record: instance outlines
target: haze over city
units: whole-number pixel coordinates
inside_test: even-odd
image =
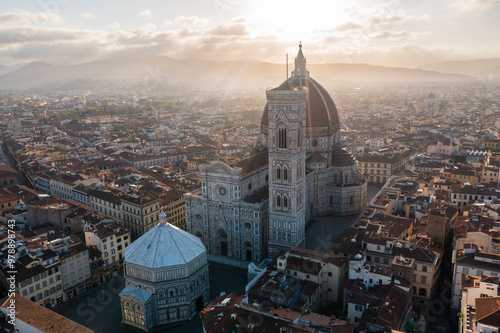
[[[0,332],[100,333],[139,332],[197,333],[244,332],[309,333],[487,333],[500,332],[500,37],[500,0],[373,1],[221,0],[152,1],[40,0],[33,2],[0,2]]]

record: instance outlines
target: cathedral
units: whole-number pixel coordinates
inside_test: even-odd
[[[304,245],[306,223],[314,217],[355,215],[361,213],[366,207],[367,181],[357,172],[355,161],[351,154],[340,146],[340,121],[335,103],[324,87],[309,76],[301,44],[291,76],[280,85],[266,91],[267,102],[264,108],[261,123],[261,135],[258,152],[248,158],[229,165],[219,161],[200,166],[202,191],[185,194],[187,231],[200,238],[209,253],[252,262],[258,262],[268,257],[272,258],[281,250]]]

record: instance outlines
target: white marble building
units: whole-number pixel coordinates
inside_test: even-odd
[[[305,59],[299,44],[299,52],[295,60],[295,66],[290,78],[282,83],[279,87],[267,90],[267,103],[264,108],[261,124],[261,137],[256,154],[246,159],[230,165],[220,162],[200,166],[202,186],[201,192],[185,194],[187,231],[201,238],[209,253],[227,256],[235,259],[258,262],[266,257],[272,257],[279,251],[303,245],[305,238],[305,224],[314,216],[351,215],[358,214],[366,208],[366,195],[367,183],[357,171],[353,156],[340,146],[340,121],[335,103],[324,87],[309,76]]]
[[[200,239],[166,222],[166,216],[162,210],[159,217],[161,221],[150,230],[125,249],[125,271],[126,287],[120,292],[120,298],[122,313],[122,323],[147,331],[155,326],[164,325],[188,320],[197,314],[209,301],[209,276],[206,250]]]

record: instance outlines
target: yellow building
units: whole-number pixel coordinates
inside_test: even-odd
[[[48,150],[44,153],[46,153],[46,155],[50,157],[54,160],[62,160],[71,158],[71,151],[61,150]]]
[[[173,190],[168,192],[165,196],[161,198],[161,203],[162,209],[165,213],[167,217],[167,222],[181,229],[186,230],[186,213],[184,195],[185,191],[179,190]]]
[[[470,185],[474,186],[476,181],[476,171],[471,169],[460,169],[446,168],[443,172],[443,177],[447,179],[451,179],[452,180],[457,181],[463,184],[469,183]]]
[[[6,188],[14,186],[18,185],[17,184],[17,178],[18,172],[15,170],[2,160],[0,158],[0,188]]]
[[[129,229],[134,237],[140,237],[158,223],[158,216],[160,212],[159,201],[159,197],[154,197],[148,194],[140,193],[130,194],[121,196],[121,208],[123,216],[123,224],[125,228]]]
[[[19,196],[15,193],[12,192],[7,189],[0,189],[0,215],[2,215],[6,212],[13,210],[19,203]]]

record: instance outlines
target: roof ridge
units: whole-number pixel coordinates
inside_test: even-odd
[[[160,234],[161,234],[161,225],[157,224],[152,230],[155,228],[159,229],[158,230],[155,234],[153,239],[151,243],[155,242],[153,258],[152,263],[155,268],[156,266],[156,260],[157,256],[156,254],[158,251],[158,243],[160,243],[156,240],[158,239]],[[159,240],[161,240],[160,238]]]
[[[183,251],[179,251],[179,245],[176,240],[172,235],[170,231],[169,233],[168,233],[170,237],[173,241],[176,247],[175,247],[177,251],[182,257],[184,261],[185,262],[187,263],[188,261],[184,255]],[[165,226],[171,229],[173,226],[172,224],[168,223]]]

